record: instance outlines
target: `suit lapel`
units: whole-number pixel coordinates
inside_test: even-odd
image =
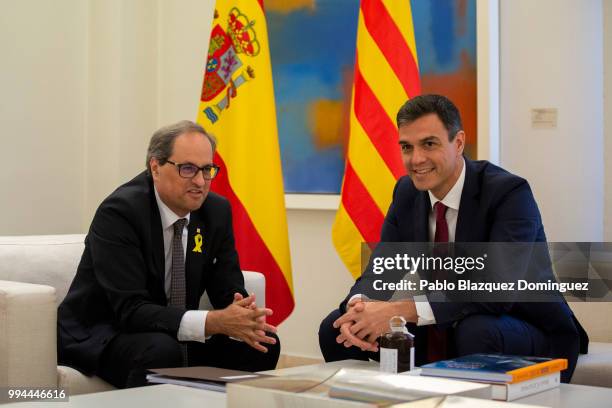
[[[149,182],[151,204],[149,208],[151,208],[150,220],[151,230],[151,244],[152,246],[151,255],[153,259],[153,265],[155,269],[155,276],[161,280],[161,287],[163,290],[165,283],[165,256],[162,225],[160,213],[155,196],[155,193],[153,188],[152,181]]]
[[[413,242],[429,242],[429,216],[431,204],[428,193],[426,192],[418,192],[415,201],[415,210],[413,214],[414,235]]]
[[[479,202],[477,197],[480,190],[478,179],[479,175],[476,171],[472,161],[466,158],[465,161],[466,169],[465,180],[460,202],[460,206],[457,221],[455,236],[455,242],[469,242],[473,241],[470,237],[470,232],[472,228],[471,224],[478,221]]]
[[[188,308],[196,308],[199,304],[200,291],[202,276],[202,272],[204,268],[204,261],[207,256],[207,237],[205,233],[205,227],[202,219],[199,217],[198,212],[192,212],[190,216],[190,220],[188,228],[188,233],[186,253],[186,261],[185,270],[186,274],[187,304]]]

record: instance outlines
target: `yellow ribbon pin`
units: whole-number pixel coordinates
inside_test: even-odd
[[[197,228],[197,233],[194,237],[195,247],[194,245],[193,252],[203,253],[202,252],[202,250],[203,238],[200,232],[200,228]]]

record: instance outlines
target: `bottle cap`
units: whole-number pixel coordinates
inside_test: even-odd
[[[403,332],[407,329],[405,328],[406,322],[406,320],[401,316],[393,316],[390,320],[389,322],[390,326],[392,332]]]

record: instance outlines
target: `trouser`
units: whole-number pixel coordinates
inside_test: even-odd
[[[449,358],[477,353],[497,353],[528,356],[550,356],[549,345],[544,333],[534,326],[524,321],[509,315],[492,315],[476,314],[461,320],[453,329],[449,329],[454,344],[448,349],[453,350],[453,355],[446,356]],[[340,333],[339,329],[333,328],[333,322],[343,314],[339,310],[335,310],[322,321],[319,331],[319,343],[324,359],[328,362],[349,359],[366,360],[370,359],[379,360],[378,353],[366,352],[354,346],[348,348],[336,342],[336,338]],[[417,334],[416,349],[416,364],[421,365],[431,361],[426,361],[427,350],[418,350],[419,347],[427,348],[427,332],[426,327],[421,326],[414,330],[414,324],[410,332]],[[422,335],[426,338],[417,338]]]
[[[150,332],[148,333],[118,334],[107,346],[102,355],[96,375],[118,388],[136,387],[146,385],[146,369],[158,368],[179,367],[183,365],[183,356],[182,349],[178,340],[165,333]],[[267,335],[276,338],[277,342],[273,345],[265,344],[269,352],[263,353],[252,348],[246,343],[232,339],[223,335],[214,335],[204,343],[196,342],[186,342],[188,349],[188,366],[209,366],[254,372],[275,369],[280,353],[280,344],[276,335],[268,332]]]

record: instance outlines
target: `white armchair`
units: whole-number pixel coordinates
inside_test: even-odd
[[[114,389],[111,385],[96,377],[88,377],[69,367],[57,366],[57,306],[64,298],[75,274],[84,246],[84,235],[48,235],[44,236],[14,236],[0,237],[0,387],[56,387],[66,389],[69,395],[73,395]],[[265,278],[261,273],[244,271],[245,285],[248,292],[254,292],[259,304],[265,305]],[[212,308],[206,295],[202,297],[200,308]]]

